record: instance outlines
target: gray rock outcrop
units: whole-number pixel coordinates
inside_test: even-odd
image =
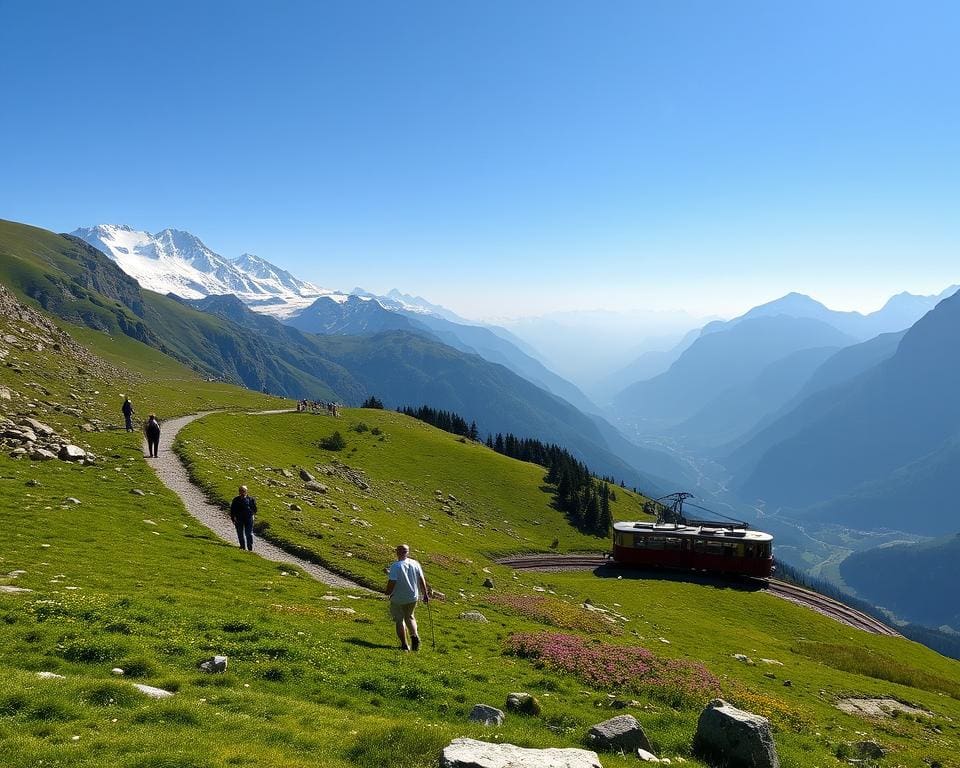
[[[587,737],[589,744],[599,750],[630,753],[640,749],[652,752],[650,743],[642,727],[633,715],[620,715],[594,725],[589,731]]]
[[[299,476],[303,481],[308,482],[314,481],[315,479],[313,475],[304,469],[299,469]]]
[[[503,723],[505,718],[505,713],[501,710],[485,704],[476,704],[473,708],[469,715],[469,720],[473,722],[480,722],[486,725],[499,725]]]
[[[458,616],[461,620],[479,623],[488,623],[488,620],[485,615],[478,611],[465,611]]]
[[[780,764],[768,720],[761,716],[741,710],[720,699],[715,699],[701,712],[693,744],[694,752],[709,760],[720,761],[731,768],[779,768]]]
[[[467,738],[458,738],[451,742],[443,751],[440,763],[441,768],[603,768],[596,753],[588,750],[570,748],[528,749],[509,744],[494,744]]]
[[[219,673],[227,671],[228,657],[220,655],[216,655],[211,658],[204,661],[199,664],[199,669],[208,673]]]
[[[525,692],[515,692],[508,694],[505,705],[506,710],[511,712],[528,715],[539,715],[541,711],[541,705],[537,698],[530,694]]]

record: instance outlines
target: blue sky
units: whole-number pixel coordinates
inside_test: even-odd
[[[468,2],[87,3],[0,1],[0,146],[0,216],[62,231],[106,221],[154,231],[170,226],[191,231],[224,256],[254,252],[327,287],[414,291],[471,316],[512,316],[564,309],[684,308],[698,314],[731,314],[792,290],[807,292],[838,308],[875,308],[894,291],[935,292],[960,279],[960,98],[959,5],[933,2]]]

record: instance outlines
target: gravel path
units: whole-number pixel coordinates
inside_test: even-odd
[[[157,458],[147,458],[160,480],[180,497],[190,514],[224,541],[237,545],[236,532],[227,511],[209,502],[202,491],[190,481],[186,468],[172,450],[172,445],[179,431],[187,424],[212,412],[205,412],[169,420],[163,423]],[[321,566],[297,557],[258,537],[254,544],[254,553],[272,562],[285,563],[299,568],[317,580],[332,587],[349,588],[369,591],[364,587]],[[263,411],[256,414],[266,416],[287,411]],[[144,441],[144,455],[148,452]]]

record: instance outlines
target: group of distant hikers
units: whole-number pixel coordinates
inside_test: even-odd
[[[158,450],[161,431],[160,424],[155,414],[151,413],[143,426],[143,430],[147,441],[148,449],[148,457],[155,458],[158,456]],[[124,417],[126,431],[130,432],[134,431],[133,420],[133,416],[135,412],[133,405],[129,397],[125,396],[121,410]]]
[[[330,416],[339,417],[341,407],[338,403],[315,400],[302,399],[297,402],[297,412],[325,413]]]
[[[400,544],[395,549],[397,559],[386,569],[387,581],[385,592],[389,599],[390,614],[394,624],[401,651],[418,651],[421,645],[415,611],[418,602],[429,603],[431,594],[421,564],[409,556],[410,549],[408,545]],[[243,485],[238,488],[238,494],[231,502],[229,514],[235,528],[240,548],[253,552],[253,528],[258,509],[256,500],[249,492],[247,486]],[[149,457],[157,458],[161,428],[156,415],[151,413],[144,425]],[[300,400],[297,407],[298,412],[310,410],[321,413],[324,409],[329,415],[339,416],[338,404],[319,401]],[[121,409],[128,433],[134,431],[133,421],[134,407],[129,397],[125,396]]]

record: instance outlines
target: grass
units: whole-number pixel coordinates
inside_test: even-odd
[[[646,649],[664,663],[704,666],[730,700],[771,717],[783,765],[834,766],[846,743],[872,737],[891,750],[883,765],[958,765],[960,702],[941,694],[943,681],[960,680],[960,665],[905,640],[867,635],[769,595],[658,578],[599,578],[591,573],[515,573],[492,562],[495,555],[548,550],[555,537],[560,551],[605,549],[607,542],[577,533],[551,506],[541,471],[390,412],[349,411],[339,420],[305,414],[262,416],[217,413],[187,428],[179,448],[210,495],[224,501],[241,478],[257,493],[268,535],[379,588],[394,542],[412,543],[432,582],[449,596],[431,610],[438,647],[430,645],[431,614],[418,611],[426,648],[418,655],[397,653],[382,597],[326,588],[289,567],[263,561],[215,538],[192,519],[144,463],[138,437],[121,431],[78,432],[80,420],[48,405],[70,401],[90,414],[119,419],[120,392],[167,418],[194,409],[272,407],[276,400],[200,379],[136,343],[88,332],[77,335],[106,358],[129,365],[126,379],[68,375],[63,359],[46,352],[16,352],[22,373],[0,366],[0,385],[31,396],[0,402],[7,412],[34,409],[37,417],[86,442],[101,458],[94,467],[18,461],[0,454],[0,565],[1,583],[33,590],[0,596],[0,765],[201,768],[228,766],[400,766],[435,768],[440,746],[461,735],[533,746],[581,746],[589,725],[625,711],[639,717],[658,753],[702,766],[689,752],[700,705],[628,683],[592,678],[510,653],[510,637],[563,633],[585,648]],[[834,708],[836,698],[851,695],[892,696],[932,712],[935,717],[859,720]],[[536,695],[543,709],[538,716],[509,716],[503,726],[489,729],[466,721],[475,702],[503,707],[507,694],[520,690]],[[895,679],[840,661],[858,651],[898,663]],[[621,519],[639,516],[642,499],[619,490],[613,513]],[[307,494],[295,473],[303,466],[329,487],[326,494]],[[208,676],[197,664],[217,652],[230,657],[227,673]],[[131,688],[134,681],[176,692],[171,699],[155,702]],[[338,429],[347,441],[343,451],[325,452],[317,443]],[[603,755],[605,768],[633,766],[635,759]],[[457,618],[472,609],[490,619],[482,625]],[[38,671],[60,673],[65,679],[40,680]],[[732,658],[738,652],[752,657],[754,666]],[[362,419],[370,431],[349,429]]]

